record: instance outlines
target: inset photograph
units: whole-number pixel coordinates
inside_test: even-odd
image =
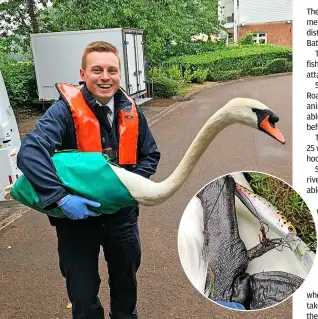
[[[181,263],[186,275],[195,288],[207,298],[218,304],[229,308],[243,311],[264,309],[275,305],[290,297],[302,284],[310,271],[315,257],[317,244],[315,222],[309,209],[299,194],[288,184],[276,177],[260,172],[234,172],[221,177],[205,185],[189,202],[184,212],[180,222],[178,234],[178,250]]]

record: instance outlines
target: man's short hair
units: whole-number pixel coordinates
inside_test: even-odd
[[[101,41],[96,41],[91,43],[86,46],[83,52],[82,59],[82,66],[81,64],[82,69],[85,69],[86,67],[86,59],[88,54],[92,52],[111,52],[115,54],[118,58],[120,64],[120,57],[119,52],[117,48],[111,44],[107,42]]]

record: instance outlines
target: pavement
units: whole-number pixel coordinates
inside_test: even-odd
[[[142,250],[142,262],[138,277],[138,309],[141,319],[166,319],[170,318],[195,319],[209,318],[220,319],[241,319],[257,317],[263,319],[292,319],[291,298],[277,306],[256,312],[231,311],[215,304],[196,291],[184,273],[179,260],[177,248],[177,236],[180,219],[185,208],[190,199],[199,189],[212,180],[222,175],[236,171],[261,171],[278,177],[290,184],[292,183],[292,75],[265,77],[239,81],[221,86],[214,86],[191,97],[189,101],[179,102],[168,108],[162,113],[162,108],[148,118],[151,129],[162,155],[157,173],[151,180],[161,181],[168,177],[178,164],[196,135],[208,118],[229,100],[234,97],[248,97],[260,100],[280,116],[279,127],[288,142],[282,145],[259,131],[237,124],[224,129],[211,144],[198,162],[188,180],[174,196],[162,204],[154,207],[141,207],[139,221]],[[67,308],[68,301],[64,281],[59,272],[55,229],[49,225],[47,217],[31,210],[0,231],[0,319],[40,319],[47,318],[58,319],[71,318],[71,310]],[[102,281],[100,296],[107,314],[109,309],[109,294],[106,278],[107,268],[100,255],[100,270]]]

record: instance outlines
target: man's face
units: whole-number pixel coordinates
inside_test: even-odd
[[[85,69],[80,69],[80,75],[82,79],[86,84],[88,90],[94,95],[97,100],[103,104],[108,103],[114,95],[118,89],[120,85],[120,65],[118,57],[114,53],[110,52],[92,52],[87,55],[86,60],[86,65]]]

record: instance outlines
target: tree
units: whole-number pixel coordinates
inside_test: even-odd
[[[47,7],[49,0],[8,0],[5,2],[0,3],[0,20],[2,23],[0,33],[1,36],[6,36],[12,33],[26,35],[30,33],[39,33],[39,24],[37,18],[37,12],[40,6]]]
[[[175,44],[178,46],[190,41],[191,35],[202,32],[207,34],[218,31],[219,24],[217,17],[217,0],[54,0],[52,6],[48,5],[50,0],[22,0],[8,0],[0,5],[0,19],[6,23],[2,28],[2,34],[8,36],[12,31],[15,36],[22,36],[25,46],[29,45],[29,33],[64,31],[121,27],[145,29],[146,54],[149,62],[159,62],[169,56],[169,52],[173,52]],[[43,8],[39,8],[40,3]]]
[[[217,17],[217,0],[65,0],[54,0],[53,7],[51,12],[52,30],[59,31],[121,27],[145,29],[146,52],[149,62],[158,62],[167,57],[167,52],[171,50],[174,42],[178,45],[186,42],[190,42],[191,35],[203,32],[207,34],[218,31],[219,25]]]
[[[39,33],[40,31],[39,23],[38,18],[38,12],[40,7],[46,8],[50,0],[8,0],[0,3],[0,36],[6,39],[7,47],[7,51],[11,47],[13,42],[15,45],[12,50],[22,45],[23,51],[27,51],[29,44],[29,33]]]

